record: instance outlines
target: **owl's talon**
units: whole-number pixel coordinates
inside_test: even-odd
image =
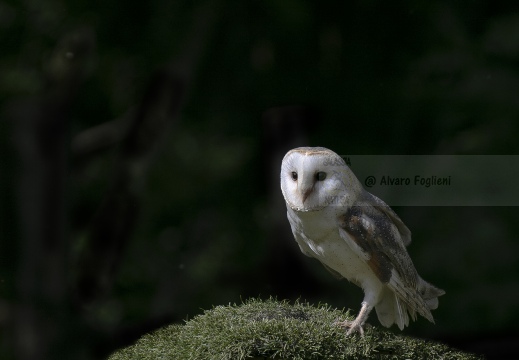
[[[360,333],[361,336],[364,336],[364,330],[363,325],[355,321],[345,320],[346,321],[338,322],[337,322],[333,324],[343,328],[347,328],[349,330],[346,332],[346,336],[349,336],[356,332]]]
[[[333,325],[338,326],[344,328],[349,328],[353,323],[353,321],[347,320],[343,321],[337,321],[333,323]]]

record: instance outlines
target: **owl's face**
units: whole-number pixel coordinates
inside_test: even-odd
[[[358,191],[359,183],[341,157],[332,151],[325,148],[302,147],[291,150],[283,158],[281,169],[281,189],[288,206],[298,212],[317,211],[331,205],[344,205],[353,201]]]

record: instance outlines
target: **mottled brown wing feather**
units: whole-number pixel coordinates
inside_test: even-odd
[[[377,245],[377,243],[371,240],[379,236],[380,231],[374,226],[370,226],[363,218],[362,209],[355,205],[339,218],[339,225],[349,234],[351,238],[366,255],[367,253],[367,263],[377,276],[383,283],[388,283],[390,278],[393,267],[389,258]]]
[[[418,292],[417,283],[419,278],[416,270],[401,238],[397,227],[386,213],[368,203],[359,202],[339,218],[339,225],[363,253],[359,255],[367,259],[367,263],[378,278],[390,288],[413,310],[417,311],[432,322],[433,320],[431,313],[422,297]]]
[[[376,196],[368,192],[364,192],[363,196],[366,202],[370,204],[390,218],[395,226],[397,227],[401,239],[404,245],[408,247],[411,242],[411,232],[407,226],[403,222],[400,218],[384,201],[380,199]]]
[[[351,207],[340,219],[340,226],[349,234],[359,247],[363,249],[370,256],[368,263],[372,269],[382,282],[387,283],[391,276],[391,272],[394,268],[402,279],[405,285],[412,288],[416,287],[417,280],[418,276],[411,259],[408,254],[404,244],[399,235],[398,230],[389,217],[379,209],[374,207],[367,203],[358,203],[358,205]]]

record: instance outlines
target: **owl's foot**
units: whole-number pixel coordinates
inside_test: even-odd
[[[337,325],[344,328],[348,328],[346,335],[348,336],[358,331],[364,337],[364,326],[369,314],[373,307],[363,300],[361,309],[358,315],[355,320],[351,321],[350,320],[346,320],[342,322],[334,323]]]
[[[364,331],[363,324],[357,321],[357,319],[353,321],[347,320],[341,322],[337,322],[334,324],[340,327],[348,329],[346,333],[347,336],[349,336],[356,332],[360,333],[361,336],[364,336]]]

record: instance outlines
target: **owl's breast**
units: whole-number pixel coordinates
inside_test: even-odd
[[[332,233],[337,232],[338,234],[336,215],[327,208],[319,211],[309,212],[297,212],[289,208],[288,209],[288,214],[289,220],[294,231],[296,231],[314,242],[319,243],[325,241]]]
[[[358,283],[363,283],[366,277],[371,278],[375,276],[365,261],[358,256],[340,236],[336,215],[330,211],[328,213],[323,211],[307,213],[302,213],[294,212],[289,210],[288,214],[294,235],[301,248],[304,253],[317,259],[330,268],[336,271],[349,280]]]

